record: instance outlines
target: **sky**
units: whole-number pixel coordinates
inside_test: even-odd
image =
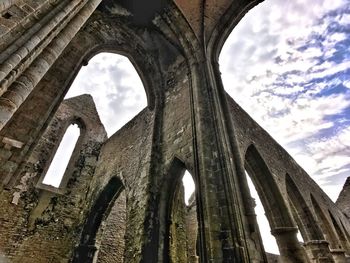
[[[247,14],[232,32],[222,50],[219,62],[225,89],[256,121],[274,137],[311,176],[331,198],[335,201],[350,171],[350,0],[336,0],[332,1],[320,0],[266,0]],[[68,93],[66,98],[88,93],[92,95],[97,106],[97,110],[109,136],[115,132],[147,105],[145,93],[141,81],[129,60],[119,55],[102,53],[92,58],[87,66],[82,68]],[[263,239],[269,235],[269,226],[260,216],[265,212],[259,203],[256,209]],[[270,239],[264,240],[265,248],[268,252],[279,253],[270,235]],[[190,182],[190,176],[185,175],[185,187],[191,189]],[[256,193],[252,190],[252,195],[257,199]]]

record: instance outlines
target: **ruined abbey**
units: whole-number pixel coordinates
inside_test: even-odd
[[[329,262],[350,262],[350,180],[348,180],[335,204],[281,146],[246,113],[224,90],[219,70],[218,57],[224,42],[234,27],[250,9],[259,4],[259,0],[0,0],[0,263],[36,263],[143,262],[147,263],[286,262],[324,263]],[[135,67],[144,85],[148,103],[147,107],[108,139],[91,96],[85,95],[63,100],[78,72],[92,57],[101,52],[111,52],[127,56]],[[56,188],[42,182],[66,130],[73,123],[80,127],[80,135],[60,186]],[[265,253],[246,177],[246,171],[251,178],[262,201],[273,235],[277,240],[280,256]],[[181,179],[187,169],[194,179],[196,190],[188,206],[184,202]],[[299,230],[304,242],[296,238]]]

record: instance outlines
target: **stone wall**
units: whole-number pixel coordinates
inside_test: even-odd
[[[142,13],[122,2],[94,0],[65,0],[59,1],[7,0],[0,3],[0,178],[2,185],[0,193],[0,256],[5,255],[9,262],[91,262],[94,258],[101,262],[120,260],[123,254],[124,262],[166,262],[171,256],[176,261],[186,261],[186,255],[179,250],[188,246],[187,252],[193,262],[198,260],[193,254],[199,255],[202,262],[238,262],[267,261],[259,240],[259,236],[245,179],[244,168],[253,173],[253,180],[257,185],[281,253],[281,262],[341,262],[350,251],[349,219],[285,151],[231,99],[226,96],[222,86],[217,60],[220,49],[230,31],[248,10],[260,1],[256,0],[230,1],[166,1],[156,8],[151,0]],[[140,74],[148,99],[148,106],[108,140],[91,100],[86,95],[61,103],[79,69],[95,54],[103,51],[118,52],[128,56]],[[67,126],[73,122],[81,124],[82,135],[59,190],[40,184]],[[181,199],[173,197],[185,169],[190,170],[196,185],[196,203],[187,210]],[[305,241],[301,247],[296,237],[298,227],[302,233]],[[171,246],[168,239],[171,233],[179,242]],[[170,213],[182,229],[168,221]],[[198,235],[196,233],[193,214],[197,214]],[[194,235],[190,238],[184,236],[186,231]],[[125,231],[120,227],[125,219]]]
[[[350,217],[350,177],[348,177],[344,185],[342,190],[339,195],[338,200],[337,198],[336,204],[346,215],[349,219]]]
[[[125,237],[125,233],[127,221],[126,208],[126,197],[124,192],[122,192],[114,203],[112,208],[106,218],[101,227],[101,233],[98,234],[97,242],[100,243],[98,255],[97,259],[97,263],[123,263],[124,261]]]
[[[74,245],[79,236],[79,228],[84,220],[81,213],[89,206],[85,201],[90,191],[90,184],[95,168],[101,145],[106,138],[106,133],[99,119],[91,96],[82,96],[65,101],[60,107],[41,140],[33,151],[30,157],[22,167],[21,180],[13,189],[1,192],[0,194],[4,202],[1,207],[0,247],[10,262],[54,262],[69,261]],[[47,149],[57,149],[66,127],[78,118],[84,125],[82,135],[76,149],[73,153],[70,167],[67,171],[64,178],[65,183],[58,189],[41,184],[41,189],[36,186],[44,176],[47,169],[43,168],[49,166],[55,151],[47,152]]]

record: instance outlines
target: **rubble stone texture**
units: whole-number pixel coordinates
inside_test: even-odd
[[[223,44],[229,34],[245,13],[258,4],[260,0],[148,0],[5,0],[0,3],[0,261],[14,263],[81,262],[314,262],[348,262],[350,253],[349,186],[347,181],[336,205],[332,201],[283,148],[225,93],[220,76],[218,57]],[[84,95],[66,100],[63,99],[80,68],[99,52],[112,52],[126,55],[135,66],[144,85],[149,105],[108,139],[90,95]],[[70,124],[79,124],[80,136],[59,187],[55,188],[41,183],[67,128]],[[265,254],[245,174],[247,170],[264,205],[267,218],[280,250],[280,256]],[[186,169],[192,174],[196,187],[196,193],[188,207],[184,203],[181,179]],[[299,229],[304,241],[300,243],[296,236]]]

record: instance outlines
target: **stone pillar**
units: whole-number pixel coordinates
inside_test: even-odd
[[[199,218],[200,248],[200,262],[250,262],[248,255],[244,234],[244,227],[242,211],[242,202],[240,198],[238,188],[237,171],[234,161],[238,152],[233,155],[231,150],[231,145],[228,138],[225,119],[221,102],[217,91],[216,78],[213,73],[212,65],[205,57],[196,61],[191,64],[192,88],[192,125],[195,129],[194,142],[195,165],[199,189],[197,196],[198,204],[197,210]],[[203,52],[203,54],[197,54],[198,58],[204,55],[205,51],[198,51],[198,53]]]
[[[345,251],[342,249],[331,249],[331,253],[333,257],[335,263],[348,263],[345,255]]]
[[[298,227],[281,227],[280,228],[276,228],[271,231],[272,235],[276,238],[276,241],[278,245],[282,262],[287,263],[305,262],[309,262],[305,252],[298,241],[297,237]]]
[[[21,105],[48,70],[53,64],[63,51],[75,35],[97,7],[101,0],[90,0],[58,35],[43,51],[33,62],[29,68],[23,72],[21,76],[16,80],[2,96],[0,99],[0,129],[2,129],[7,122]]]
[[[324,240],[312,240],[305,242],[305,244],[304,245],[309,258],[312,260],[310,261],[316,263],[321,262],[334,262],[334,261],[330,252],[329,245],[328,241]]]
[[[7,89],[16,79],[33,61],[42,51],[59,33],[82,7],[84,4],[84,0],[76,0],[74,1],[64,1],[54,8],[40,21],[33,27],[23,33],[23,35],[7,48],[0,56],[1,65],[0,68],[0,95],[4,93]]]

